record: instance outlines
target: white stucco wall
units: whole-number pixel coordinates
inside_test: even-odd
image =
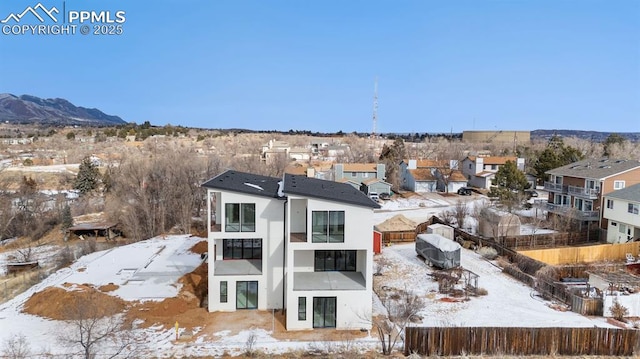
[[[218,215],[218,223],[222,224],[221,232],[209,232],[208,250],[209,254],[209,267],[208,278],[209,282],[208,295],[208,311],[235,311],[235,281],[258,281],[258,309],[263,310],[283,307],[283,290],[284,280],[283,275],[284,253],[284,200],[274,199],[231,192],[217,192],[217,201],[221,203]],[[262,275],[240,276],[215,276],[215,260],[223,260],[223,239],[233,239],[262,238]],[[256,232],[226,232],[224,227],[225,209],[224,203],[255,203],[256,217]],[[224,280],[228,281],[228,303],[220,303],[219,283]]]
[[[313,297],[336,297],[337,312],[336,319],[336,329],[350,329],[369,328],[362,318],[371,315],[373,269],[373,242],[372,238],[373,220],[373,210],[367,207],[363,207],[319,199],[307,199],[307,242],[301,243],[287,242],[287,268],[290,268],[286,279],[287,297],[286,301],[288,330],[313,329]],[[357,271],[362,273],[366,281],[365,290],[337,291],[293,291],[293,272],[298,271],[313,271],[314,250],[358,250],[357,259]],[[311,243],[311,235],[312,211],[328,211],[345,210],[345,243]],[[298,299],[301,295],[307,297],[307,321],[297,321]],[[291,196],[289,200],[300,198]]]

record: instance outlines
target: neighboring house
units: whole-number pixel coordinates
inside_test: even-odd
[[[601,206],[604,200],[603,196],[617,190],[640,183],[640,162],[633,160],[619,160],[602,158],[597,160],[585,160],[572,163],[546,172],[549,176],[549,181],[544,182],[544,187],[549,193],[547,208],[550,215],[567,216],[579,222],[580,228],[586,225],[589,229],[598,222],[601,229],[608,229],[607,220],[602,218]]]
[[[473,187],[488,189],[492,186],[492,181],[500,167],[508,161],[515,162],[518,169],[524,172],[525,166],[525,162],[524,158],[520,158],[509,156],[502,156],[498,157],[494,156],[467,156],[462,162],[462,173],[467,179],[469,185]]]
[[[412,160],[405,160],[400,163],[400,175],[402,183],[402,188],[415,192],[434,192],[439,191],[454,192],[467,185],[466,179],[458,169],[458,161],[454,160],[449,161],[445,160]]]
[[[605,204],[603,212],[603,218],[607,220],[608,225],[607,230],[607,242],[612,243],[623,243],[640,240],[640,184],[636,184],[607,194],[604,197]]]
[[[361,192],[346,184],[287,174],[282,179],[232,171],[227,171],[203,184],[207,188],[209,255],[208,311],[235,311],[241,309],[285,309],[287,330],[322,328],[352,329],[371,328],[373,264],[373,209],[380,206]]]
[[[279,156],[284,156],[288,158],[291,147],[287,142],[271,139],[269,142],[262,146],[262,152],[261,156],[262,160],[268,162],[272,161]]]
[[[374,192],[379,194],[384,193],[391,195],[391,185],[385,181],[385,165],[380,163],[370,163],[366,164],[362,163],[333,164],[333,178],[335,181],[347,183],[351,185],[355,188],[359,189],[368,194]]]

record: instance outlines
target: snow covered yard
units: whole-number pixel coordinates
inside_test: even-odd
[[[384,248],[382,253],[374,258],[377,263],[384,263],[380,276],[374,276],[374,288],[385,287],[411,291],[427,300],[424,308],[419,314],[422,318],[422,323],[416,325],[435,326],[466,326],[543,327],[612,327],[602,318],[588,318],[572,312],[557,311],[549,306],[550,302],[545,301],[535,294],[533,289],[502,273],[500,268],[471,250],[461,249],[461,266],[479,275],[478,287],[487,290],[488,294],[484,296],[471,297],[468,301],[451,302],[442,300],[446,295],[438,294],[438,283],[429,275],[433,270],[425,264],[421,258],[416,255],[414,242],[407,244],[399,244]]]

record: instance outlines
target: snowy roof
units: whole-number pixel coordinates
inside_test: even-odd
[[[423,240],[444,252],[452,252],[460,250],[461,246],[456,242],[452,240],[446,238],[438,234],[430,233],[432,234],[419,234],[418,238]]]

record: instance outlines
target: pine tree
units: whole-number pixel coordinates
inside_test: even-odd
[[[510,211],[513,207],[523,196],[524,190],[528,188],[529,184],[524,173],[518,169],[516,163],[512,161],[507,161],[504,165],[500,167],[496,173],[492,183],[494,185],[489,192],[489,197],[497,197],[501,203],[507,206]]]
[[[85,157],[82,161],[79,167],[79,171],[76,178],[74,185],[74,189],[78,190],[81,195],[88,193],[96,189],[98,185],[100,178],[100,173],[98,169],[96,164],[94,164],[90,157]]]
[[[61,221],[61,225],[63,230],[65,230],[73,226],[73,219],[69,205],[65,205],[63,209]]]

